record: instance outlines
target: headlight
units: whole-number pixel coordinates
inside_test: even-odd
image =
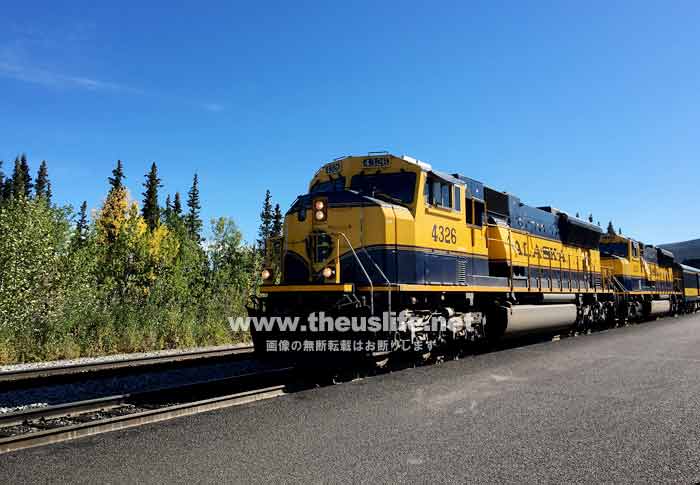
[[[322,273],[323,277],[327,279],[332,277],[334,272],[334,271],[331,267],[327,267],[323,269]]]
[[[267,280],[271,278],[272,274],[270,270],[266,269],[265,269],[261,272],[261,276],[263,280]]]
[[[328,205],[326,199],[317,199],[313,201],[312,207],[314,212],[313,219],[314,217],[314,223],[318,223],[327,221],[328,217]]]

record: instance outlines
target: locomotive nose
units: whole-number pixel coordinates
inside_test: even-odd
[[[306,244],[307,254],[309,258],[314,265],[319,265],[324,263],[332,256],[333,240],[331,235],[323,231],[313,231],[306,238]]]
[[[307,255],[311,263],[312,269],[312,279],[325,280],[337,279],[336,277],[338,273],[339,255],[334,249],[337,245],[337,238],[326,232],[318,230],[310,233],[306,238],[306,243]]]

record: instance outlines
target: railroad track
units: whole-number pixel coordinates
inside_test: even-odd
[[[84,363],[43,367],[13,371],[0,372],[0,384],[11,385],[18,385],[34,381],[51,379],[52,381],[62,378],[84,377],[88,373],[99,373],[122,372],[129,369],[155,368],[165,366],[187,365],[200,361],[220,359],[235,359],[251,357],[254,350],[252,346],[229,347],[213,349],[189,351],[175,354],[148,356],[142,356],[118,360],[89,362]]]
[[[182,386],[133,394],[127,394],[38,408],[31,408],[18,412],[0,415],[0,454],[32,447],[41,446],[162,421],[281,396],[285,393],[285,384],[293,374],[293,367],[282,368]]]
[[[309,380],[290,366],[259,371],[222,378],[129,394],[122,394],[43,407],[31,407],[12,413],[0,414],[0,454],[133,427],[280,396],[285,393],[308,388],[309,382],[319,386],[319,381]],[[553,339],[567,338],[567,335],[537,335],[505,341],[499,345],[488,349],[477,350],[473,355],[512,348]],[[159,356],[154,358],[134,359],[131,363],[119,361],[117,366],[107,368],[111,370],[142,365],[172,364],[171,356]],[[251,355],[252,348],[224,350],[210,351],[209,356],[242,355]],[[399,362],[395,365],[374,372],[381,373],[408,368],[410,364]],[[176,356],[178,361],[194,360],[203,352],[193,352],[185,356],[181,354]],[[78,372],[75,366],[65,366],[70,375],[79,375],[90,370],[88,365]],[[373,374],[359,376],[354,374],[340,380],[368,377]],[[114,364],[98,363],[96,371],[104,370],[103,365]],[[48,369],[39,369],[37,377],[48,377],[40,373]],[[322,386],[336,381],[321,381]],[[58,372],[64,370],[55,368],[47,370]]]

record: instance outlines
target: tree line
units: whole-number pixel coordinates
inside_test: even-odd
[[[244,315],[248,299],[256,290],[263,261],[266,239],[282,232],[282,213],[267,190],[263,203],[258,239],[254,244],[246,244],[234,221],[226,217],[211,219],[206,236],[201,214],[200,181],[195,172],[185,202],[179,192],[166,194],[164,206],[160,204],[163,186],[156,163],[152,163],[144,178],[140,204],[132,198],[127,189],[124,163],[120,159],[106,180],[106,196],[100,206],[89,212],[87,202],[82,202],[77,212],[73,207],[54,204],[47,161],[42,161],[34,177],[25,154],[15,159],[11,172],[5,174],[0,161],[0,363],[19,362],[168,348],[214,345],[245,339],[246,335],[233,335],[228,325],[227,317]]]
[[[50,204],[52,194],[51,189],[51,184],[48,178],[48,169],[46,161],[42,161],[38,170],[35,183],[33,183],[26,154],[15,157],[14,168],[11,177],[6,177],[3,171],[3,161],[0,159],[0,203],[6,200],[16,199],[22,196],[29,199],[33,195],[38,198],[43,198]]]

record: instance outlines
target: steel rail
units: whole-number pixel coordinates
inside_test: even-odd
[[[32,408],[0,416],[0,430],[20,425],[25,425],[31,428],[42,428],[32,421],[63,418],[72,422],[81,416],[93,412],[107,411],[129,405],[139,408],[160,405],[172,398],[186,400],[188,396],[197,396],[206,398],[164,406],[160,408],[134,412],[121,415],[35,431],[26,432],[0,439],[0,454],[21,449],[44,445],[165,420],[279,396],[284,394],[285,385],[281,384],[257,389],[249,389],[237,393],[211,396],[230,386],[243,383],[252,379],[261,380],[272,378],[282,379],[294,370],[291,366],[258,372],[248,373],[221,379],[215,379],[173,387],[152,390],[131,394],[125,394],[38,408]]]
[[[226,357],[243,357],[251,355],[254,350],[253,346],[241,346],[202,350],[196,350],[173,354],[161,355],[142,356],[117,360],[92,362],[41,367],[20,370],[0,371],[0,383],[6,383],[58,376],[67,376],[86,373],[152,366],[191,362],[192,361]]]
[[[40,446],[57,443],[98,434],[130,428],[210,411],[244,404],[270,398],[278,397],[284,394],[284,385],[269,387],[222,396],[140,412],[118,416],[92,422],[81,423],[59,428],[27,433],[0,439],[0,454]]]
[[[38,419],[50,419],[76,415],[81,413],[92,412],[103,410],[107,410],[127,403],[130,396],[129,394],[118,395],[81,401],[73,402],[41,407],[34,407],[12,413],[0,414],[0,429],[12,426],[20,425],[28,421]]]

